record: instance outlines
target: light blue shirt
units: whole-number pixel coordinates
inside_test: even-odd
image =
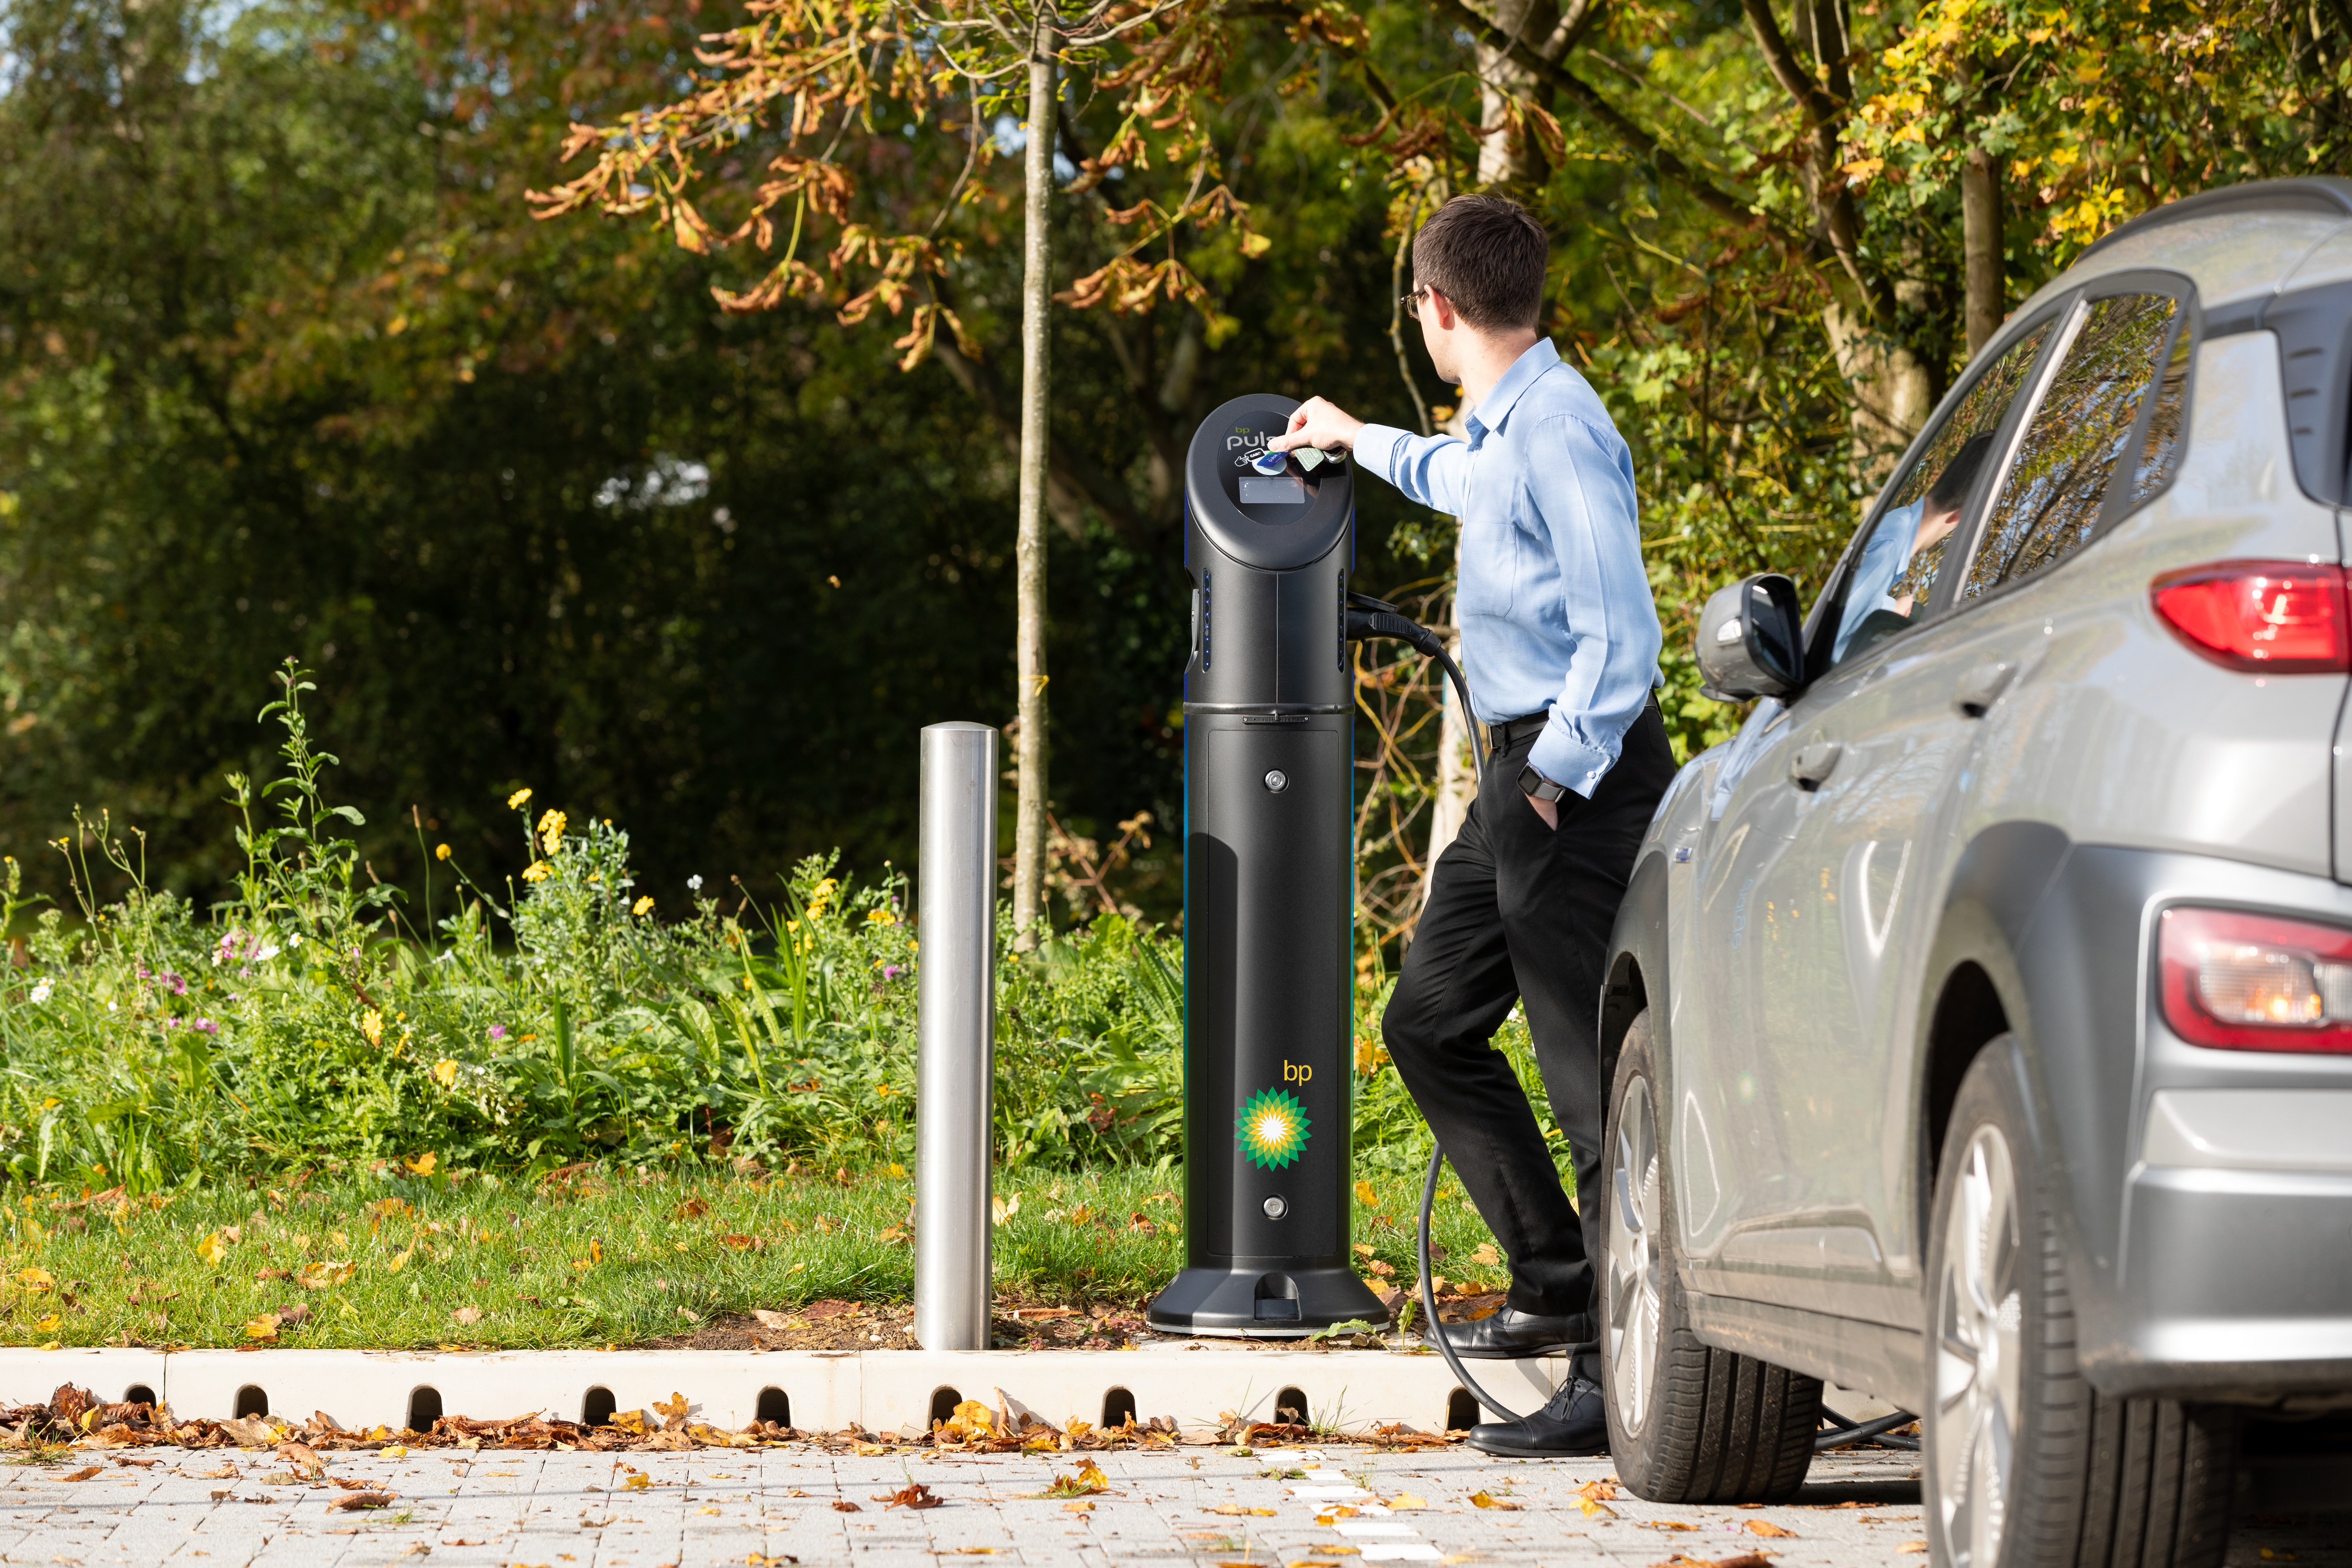
[[[1868,616],[1879,610],[1901,614],[1890,592],[1909,563],[1925,499],[1889,511],[1865,542],[1856,563],[1832,650],[1832,663],[1843,660],[1849,643]]]
[[[1455,614],[1477,718],[1489,723],[1549,710],[1528,762],[1542,775],[1589,798],[1619,755],[1624,733],[1659,685],[1661,628],[1641,556],[1637,500],[1631,454],[1597,395],[1546,339],[1523,353],[1466,419],[1469,439],[1418,437],[1394,427],[1367,424],[1354,445],[1359,468],[1386,479],[1413,500],[1460,519]]]

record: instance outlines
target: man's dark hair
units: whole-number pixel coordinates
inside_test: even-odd
[[[1416,282],[1444,294],[1465,325],[1484,331],[1536,327],[1543,304],[1549,243],[1544,228],[1525,208],[1508,199],[1488,195],[1462,195],[1447,201],[1418,231],[1412,250]]]
[[[1956,510],[1961,506],[1993,443],[1991,434],[1980,434],[1969,438],[1928,489],[1923,512],[1929,513]]]

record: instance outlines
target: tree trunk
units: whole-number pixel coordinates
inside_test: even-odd
[[[1999,158],[1979,146],[1968,150],[1961,172],[1965,287],[1964,320],[1968,349],[1971,356],[1983,348],[1999,329],[2006,314],[2005,297],[2003,217]]]
[[[1056,91],[1053,10],[1040,0],[1030,62],[1025,183],[1022,345],[1024,357],[1019,460],[1019,504],[1016,548],[1016,638],[1018,751],[1014,841],[1013,919],[1019,946],[1034,946],[1043,921],[1047,800],[1046,539],[1051,261],[1049,200],[1052,191]]]
[[[1475,47],[1481,85],[1482,129],[1487,132],[1479,148],[1477,178],[1482,185],[1531,191],[1543,184],[1548,173],[1545,161],[1532,136],[1515,134],[1507,126],[1507,100],[1512,97],[1548,107],[1552,90],[1530,68],[1510,58],[1505,51],[1480,41]],[[1505,33],[1530,46],[1539,47],[1556,28],[1559,19],[1557,0],[1500,0],[1491,7],[1495,24]]]
[[[1833,303],[1823,308],[1821,317],[1837,363],[1852,392],[1852,463],[1857,478],[1870,489],[1883,482],[1931,410],[1933,387],[1928,367],[1914,353],[1872,327],[1864,312]]]

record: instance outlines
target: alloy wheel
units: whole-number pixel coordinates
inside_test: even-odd
[[[1998,1563],[2012,1492],[2013,1468],[2021,1430],[2022,1248],[2014,1164],[2007,1141],[1996,1126],[1978,1127],[1962,1155],[1948,1215],[1937,1293],[1937,1353],[1934,1442],[1938,1521],[1952,1568],[1993,1568]]]
[[[1622,1426],[1629,1435],[1642,1427],[1656,1378],[1660,1350],[1660,1163],[1646,1079],[1631,1077],[1620,1115],[1611,1185],[1614,1203],[1607,1266],[1608,1370]]]

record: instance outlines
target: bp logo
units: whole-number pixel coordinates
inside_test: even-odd
[[[1299,1158],[1309,1137],[1310,1122],[1300,1101],[1286,1090],[1268,1089],[1259,1092],[1244,1104],[1237,1118],[1237,1131],[1244,1156],[1259,1168],[1270,1170],[1290,1165]]]

